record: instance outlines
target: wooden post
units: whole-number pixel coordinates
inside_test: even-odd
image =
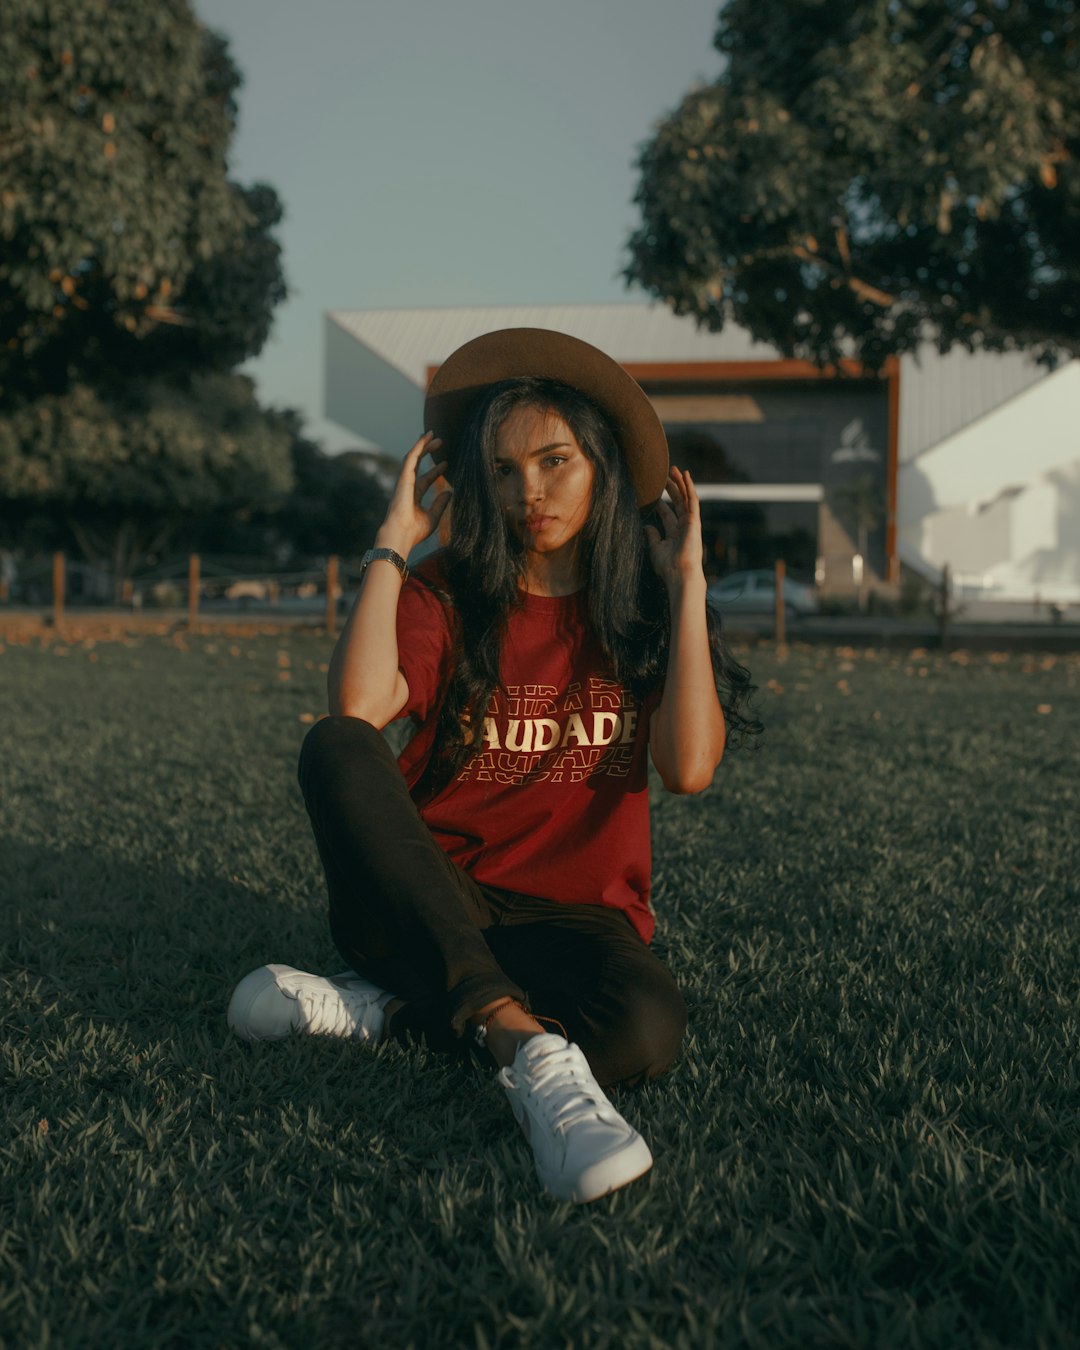
[[[942,650],[947,649],[949,621],[951,617],[951,593],[949,564],[945,563],[942,570],[939,603],[939,622],[940,646]]]
[[[326,586],[326,629],[333,636],[336,632],[336,614],[338,591],[339,561],[338,555],[330,555],[327,563]]]
[[[188,597],[188,625],[191,629],[196,626],[198,617],[200,578],[200,556],[192,553],[189,557]]]
[[[9,603],[10,597],[10,586],[8,577],[4,575],[0,577],[0,603],[5,604]]]
[[[898,482],[899,465],[901,360],[895,355],[887,358],[883,373],[887,379],[888,417],[887,465],[886,469],[887,487],[885,523],[886,578],[889,584],[898,586],[900,581],[900,561],[897,548]]]
[[[66,567],[65,554],[58,550],[53,556],[53,625],[56,630],[60,629],[63,621],[65,593]]]
[[[778,645],[783,645],[786,639],[785,626],[784,582],[786,570],[786,563],[782,560],[777,560],[775,564],[775,640]]]
[[[131,577],[125,577],[122,582],[122,591],[121,600],[124,605],[133,606],[133,582]]]

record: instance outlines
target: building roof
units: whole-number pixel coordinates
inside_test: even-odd
[[[423,386],[429,365],[438,363],[465,342],[484,333],[509,327],[538,327],[569,333],[603,350],[623,364],[642,361],[757,360],[780,359],[772,346],[754,341],[746,330],[730,324],[719,334],[699,331],[690,319],[678,317],[660,303],[620,303],[360,310],[331,311],[330,318],[354,337],[379,351],[394,367]]]
[[[569,333],[600,348],[621,363],[782,360],[784,355],[768,344],[756,342],[746,329],[729,322],[720,333],[699,329],[691,317],[678,317],[661,302],[342,310],[329,311],[328,321],[363,345],[421,390],[426,386],[428,369],[475,336],[506,327],[541,327]],[[944,356],[927,343],[915,354],[907,354],[901,359],[899,449],[900,461],[909,461],[1040,380],[1048,372],[1023,353],[970,353],[956,348]]]

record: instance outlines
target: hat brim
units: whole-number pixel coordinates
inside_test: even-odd
[[[514,328],[487,333],[461,346],[442,363],[432,378],[425,401],[424,426],[443,440],[440,454],[449,461],[451,474],[463,427],[476,400],[496,381],[528,376],[560,380],[590,396],[608,417],[632,476],[639,508],[651,506],[660,498],[667,481],[669,466],[668,441],[655,409],[637,382],[614,360],[594,346],[569,335],[546,329]]]

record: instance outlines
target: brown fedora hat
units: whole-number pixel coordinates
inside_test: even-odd
[[[425,400],[424,425],[443,440],[442,452],[451,465],[463,427],[475,400],[497,381],[518,377],[539,377],[559,380],[590,396],[608,417],[631,473],[639,507],[652,506],[660,497],[667,481],[669,462],[667,440],[658,415],[641,387],[618,363],[597,348],[577,338],[556,331],[533,328],[514,328],[495,331],[471,340],[452,353],[433,375]]]

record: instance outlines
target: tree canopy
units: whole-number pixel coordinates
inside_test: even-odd
[[[297,430],[293,444],[294,487],[277,518],[278,529],[297,555],[311,557],[336,553],[353,560],[374,544],[375,535],[385,515],[391,487],[401,467],[393,457],[373,456],[361,451],[345,451],[330,457]]]
[[[235,95],[242,81],[222,37],[202,26],[185,0],[5,0],[0,42],[0,485],[9,531],[21,505],[28,519],[50,512],[69,527],[90,557],[108,556],[118,570],[187,521],[232,509],[257,509],[284,498],[292,484],[292,430],[277,416],[258,408],[251,380],[232,374],[233,367],[262,349],[274,309],[286,292],[274,227],[283,213],[275,191],[265,184],[239,185],[229,178],[227,157],[237,117]]]
[[[252,380],[239,374],[204,372],[193,376],[189,388],[179,389],[173,382],[135,379],[127,386],[122,417],[92,385],[74,384],[63,394],[26,403],[0,422],[0,481],[11,499],[48,502],[70,528],[87,557],[110,568],[117,579],[126,576],[135,560],[160,548],[178,527],[229,504],[250,506],[284,498],[292,485],[291,437],[287,424],[257,407]]]
[[[1022,346],[1051,361],[1057,353],[1080,353],[1080,17],[1074,0],[730,0],[719,17],[714,46],[727,61],[717,81],[692,90],[639,150],[641,226],[631,235],[625,276],[714,331],[731,318],[786,354],[825,363],[853,355],[871,368],[929,338],[943,351],[955,344],[998,351]]]
[[[268,333],[272,309],[285,295],[278,247],[269,232],[282,215],[275,192],[264,184],[247,189],[229,180],[226,159],[238,112],[234,96],[242,80],[222,37],[201,26],[185,0],[6,0],[0,34],[0,166],[0,333],[0,399],[11,401],[36,391],[59,392],[75,377],[100,381],[189,364],[229,367],[259,351]]]
[[[353,562],[372,544],[387,509],[391,488],[401,467],[395,458],[351,449],[330,456],[304,434],[300,415],[290,408],[271,413],[276,426],[289,440],[292,487],[287,497],[238,512],[206,514],[176,540],[201,552],[224,552],[253,559],[270,559],[285,567],[307,566],[324,560],[333,552]]]

